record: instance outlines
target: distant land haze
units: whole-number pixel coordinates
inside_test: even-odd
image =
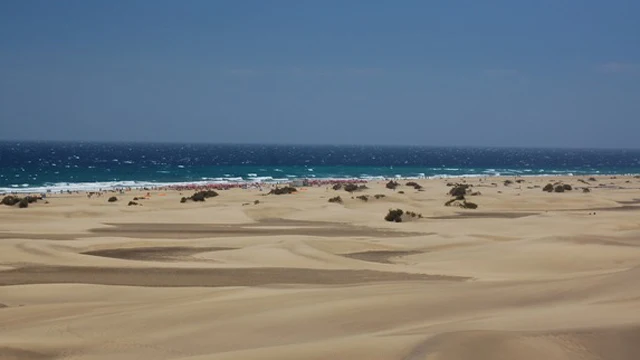
[[[38,142],[0,142],[0,192],[78,189],[89,190],[102,188],[156,186],[186,183],[283,182],[298,178],[380,179],[397,177],[401,178],[518,176],[614,174],[640,174],[640,150],[487,148],[422,147],[258,145],[83,143]]]

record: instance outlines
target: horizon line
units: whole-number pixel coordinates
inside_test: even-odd
[[[299,143],[276,143],[244,142],[210,142],[198,141],[194,142],[174,141],[115,140],[50,140],[22,139],[18,140],[14,139],[0,139],[0,143],[61,143],[84,144],[109,144],[132,145],[209,145],[236,146],[296,146],[319,147],[381,147],[396,148],[400,147],[411,148],[451,148],[482,149],[495,148],[502,149],[571,150],[625,150],[640,151],[640,147],[635,148],[625,147],[587,147],[569,146],[565,147],[561,146],[526,146],[504,145],[461,145],[457,144],[447,145],[429,145],[407,144],[367,144],[355,143],[351,144],[327,143],[315,143],[311,144]]]

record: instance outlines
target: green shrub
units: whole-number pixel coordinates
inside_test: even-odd
[[[403,210],[399,209],[395,209],[395,210],[390,209],[388,213],[385,217],[384,219],[389,222],[402,222],[402,215],[404,214]]]
[[[336,196],[336,197],[331,198],[327,201],[330,203],[337,203],[342,204],[343,202],[342,198],[340,196]]]

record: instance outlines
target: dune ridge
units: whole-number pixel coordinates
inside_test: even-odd
[[[482,192],[471,200],[480,206],[475,210],[447,206],[449,187],[446,179],[418,180],[422,190],[401,183],[394,191],[381,182],[371,182],[353,197],[345,191],[313,186],[291,194],[267,196],[255,189],[231,189],[201,203],[179,201],[185,194],[175,191],[151,192],[141,206],[126,206],[129,199],[147,194],[131,190],[112,204],[105,198],[88,198],[82,194],[54,195],[23,210],[0,205],[0,359],[315,359],[454,360],[463,359],[636,360],[640,351],[640,178],[619,176],[598,178],[609,186],[595,186],[572,177],[531,177],[505,183],[506,178],[458,179]],[[424,215],[397,223],[384,221],[387,210],[399,208]],[[560,194],[541,191],[548,182],[572,183],[575,189]],[[339,194],[342,204],[327,201]],[[356,195],[369,195],[369,201],[357,200]]]

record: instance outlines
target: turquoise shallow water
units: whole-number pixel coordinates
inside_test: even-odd
[[[539,175],[640,174],[640,150],[564,149],[481,148],[346,146],[162,144],[53,143],[37,142],[14,143],[0,143],[0,191],[31,191],[109,188],[127,186],[143,186],[201,182],[229,182],[284,181],[296,178],[359,178],[366,179],[400,177],[485,176],[509,175],[532,176]]]

